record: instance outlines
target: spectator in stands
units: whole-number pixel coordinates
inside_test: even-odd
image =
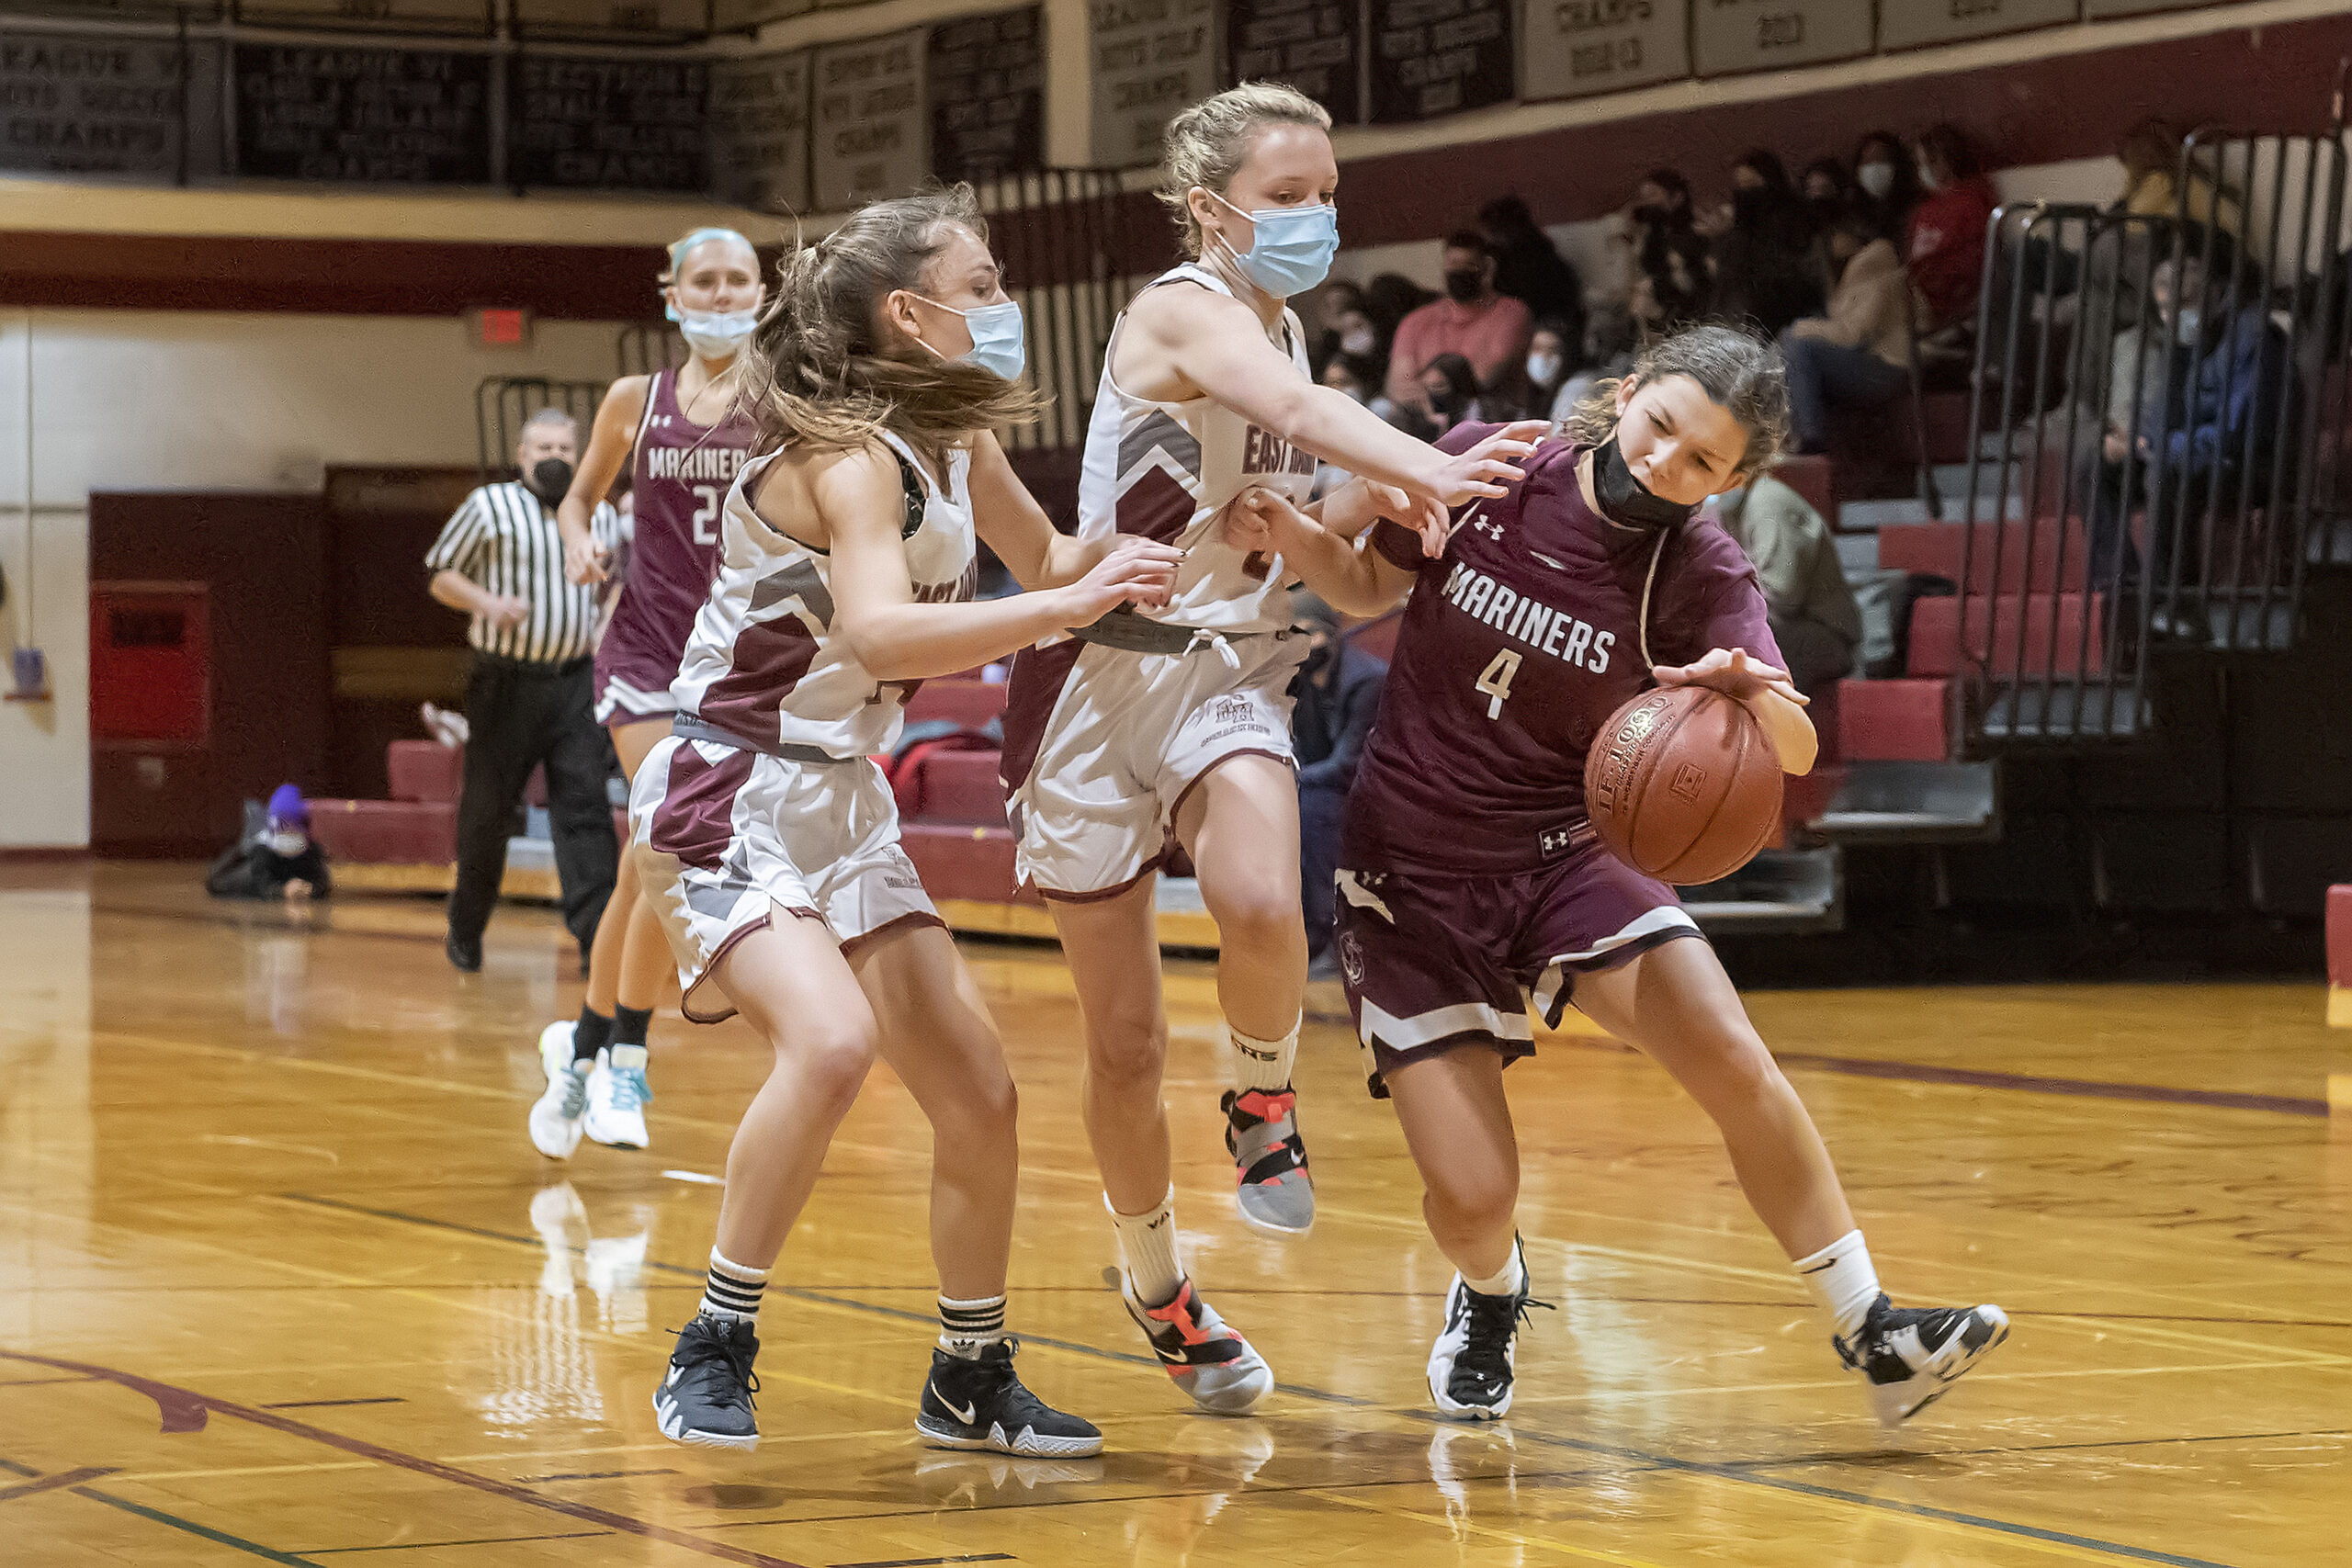
[[[1408,316],[1438,297],[1401,274],[1385,273],[1374,276],[1363,288],[1365,308],[1376,335],[1375,354],[1382,359],[1384,384],[1386,373],[1386,361],[1400,324]]]
[[[1495,291],[1523,302],[1537,321],[1552,321],[1565,325],[1567,344],[1580,344],[1586,310],[1584,285],[1575,267],[1561,255],[1552,239],[1534,220],[1525,201],[1514,194],[1489,201],[1479,212],[1478,226],[1496,259]]]
[[[1920,196],[1915,158],[1893,132],[1881,130],[1866,134],[1857,146],[1854,165],[1854,183],[1866,210],[1871,217],[1880,235],[1902,247],[1907,243],[1909,217]]]
[[[1876,234],[1873,219],[1859,207],[1843,212],[1829,234],[1829,254],[1839,276],[1826,316],[1799,319],[1782,335],[1795,452],[1824,451],[1831,409],[1864,410],[1892,402],[1908,389],[1913,297],[1905,269],[1892,244]]]
[[[1447,353],[1440,355],[1426,367],[1419,379],[1422,404],[1436,427],[1435,434],[1441,434],[1457,423],[1493,422],[1504,417],[1489,405],[1489,395],[1481,392],[1471,363],[1460,354]]]
[[[1822,694],[1850,671],[1862,629],[1860,609],[1845,577],[1830,530],[1817,511],[1791,486],[1760,472],[1744,488],[1726,492],[1716,503],[1718,520],[1755,566],[1767,604],[1770,626],[1795,686],[1807,696]]]
[[[1775,337],[1792,321],[1821,308],[1822,291],[1808,265],[1813,236],[1806,209],[1776,154],[1758,148],[1747,153],[1733,166],[1733,199],[1699,227],[1710,243],[1710,269],[1714,279],[1710,313],[1724,321]]]
[[[2116,155],[2124,168],[2125,186],[2117,209],[2120,215],[2165,220],[2185,217],[2190,223],[2213,225],[2238,240],[2243,238],[2243,210],[2235,192],[2217,189],[2207,170],[2192,165],[2188,173],[2188,210],[2182,213],[2179,178],[2186,139],[2177,124],[2154,117],[2132,127],[2119,143]]]
[[[1317,293],[1315,309],[1320,327],[1309,343],[1310,366],[1318,378],[1333,358],[1343,353],[1369,358],[1379,352],[1378,337],[1365,306],[1363,290],[1351,281],[1334,280]]]
[[[1566,322],[1558,319],[1539,320],[1532,335],[1516,402],[1521,418],[1551,418],[1561,390],[1583,361],[1583,337]]]
[[[1525,303],[1497,294],[1493,286],[1497,262],[1477,231],[1463,229],[1446,238],[1442,256],[1446,296],[1413,311],[1399,324],[1391,350],[1386,386],[1390,400],[1431,412],[1424,400],[1425,372],[1441,355],[1458,354],[1471,366],[1477,388],[1488,387],[1519,366],[1526,352],[1533,321]]]
[[[1989,219],[1998,200],[1990,181],[1982,175],[1975,152],[1958,128],[1947,123],[1932,127],[1918,139],[1916,171],[1927,193],[1909,215],[1905,254],[1912,279],[1923,301],[1922,336],[1953,340],[1973,328],[1981,293]]]
[[[1659,330],[1669,332],[1702,315],[1708,299],[1707,242],[1696,230],[1688,181],[1677,169],[1658,168],[1645,177],[1637,187],[1634,202],[1627,214],[1631,227],[1629,236],[1639,271],[1648,283],[1658,316]]]
[[[217,897],[284,900],[294,904],[329,896],[332,888],[323,852],[310,835],[310,810],[298,786],[288,783],[273,793],[266,810],[248,801],[246,831],[211,866],[206,879],[206,891]]]
[[[1853,193],[1844,164],[1834,156],[1823,156],[1815,159],[1805,166],[1800,177],[1800,194],[1815,220],[1816,228],[1826,228],[1849,201]]]
[[[1293,626],[1307,637],[1308,653],[1293,685],[1293,733],[1300,805],[1302,897],[1312,978],[1330,978],[1336,972],[1332,937],[1342,807],[1376,711],[1386,664],[1349,646],[1341,636],[1340,617],[1328,604],[1301,589],[1292,594]]]
[[[2131,513],[2144,498],[2150,508],[2148,570],[2153,587],[2201,582],[2200,540],[2209,510],[2221,527],[2232,525],[2238,508],[2264,505],[2280,430],[2290,424],[2295,390],[2290,343],[2271,319],[2257,275],[2243,265],[2234,244],[2218,233],[2211,238],[2211,259],[2197,250],[2158,262],[2150,291],[2165,337],[2162,388],[2141,410],[2137,431],[2109,427],[2088,464],[2089,566],[2093,586],[2139,584],[2143,563],[2130,526]]]
[[[473,659],[465,702],[469,732],[458,811],[457,881],[448,904],[447,957],[462,972],[480,970],[481,936],[498,896],[514,817],[533,766],[544,767],[565,923],[579,942],[582,965],[616,878],[618,854],[606,788],[611,750],[591,710],[591,670],[596,619],[594,587],[568,581],[555,510],[570,486],[577,456],[577,423],[560,409],[542,409],[526,423],[515,455],[521,479],[480,487],[468,496],[426,555],[432,597],[469,615]],[[610,504],[600,503],[591,531],[608,539],[615,523]]]

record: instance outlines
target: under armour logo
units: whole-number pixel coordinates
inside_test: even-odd
[[[1498,542],[1503,537],[1504,530],[1502,525],[1498,522],[1488,519],[1482,518],[1472,521],[1469,525],[1473,531],[1484,534]]]

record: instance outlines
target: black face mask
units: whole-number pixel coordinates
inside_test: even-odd
[[[1669,216],[1668,208],[1660,204],[1643,204],[1634,208],[1633,215],[1637,221],[1654,227],[1664,224]]]
[[[532,468],[526,480],[526,487],[548,503],[559,503],[569,491],[574,473],[574,467],[570,461],[558,457],[550,457],[542,460]]]
[[[1460,269],[1447,272],[1444,276],[1445,289],[1449,297],[1457,302],[1467,304],[1476,301],[1483,291],[1484,277],[1482,269]]]
[[[1426,390],[1428,403],[1434,413],[1450,416],[1459,412],[1462,400],[1449,387],[1448,389]]]
[[[1698,508],[1666,502],[1645,488],[1631,472],[1613,435],[1596,450],[1594,475],[1595,491],[1606,518],[1625,526],[1654,529],[1678,527],[1689,521]]]

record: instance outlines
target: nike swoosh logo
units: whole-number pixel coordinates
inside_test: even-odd
[[[939,1393],[934,1381],[930,1386],[933,1393],[948,1412],[956,1416],[959,1421],[967,1426],[975,1425],[977,1403],[973,1403],[960,1409]]]

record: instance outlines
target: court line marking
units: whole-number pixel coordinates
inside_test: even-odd
[[[609,1539],[615,1532],[605,1530],[434,1541],[404,1542],[371,1547],[312,1548],[305,1550],[311,1557],[491,1544],[516,1544],[582,1539]]]
[[[194,1411],[198,1430],[208,1410],[407,1471],[625,1533],[754,1568],[805,1568],[790,1561],[719,1542],[603,1508],[537,1493],[516,1484],[299,1421],[270,1412],[112,1369],[0,1348],[0,1359],[81,1372],[125,1386],[153,1400],[164,1410],[167,1431],[174,1409]],[[304,1560],[256,1548],[275,1561],[300,1564]],[[134,1504],[107,1499],[139,1513],[153,1512]],[[209,1535],[210,1530],[181,1520],[183,1527]],[[96,1495],[79,1487],[76,1495]]]
[[[85,1485],[71,1486],[69,1494],[107,1506],[290,1568],[320,1568],[308,1559],[286,1553],[191,1520]],[[22,1475],[38,1474],[32,1469],[0,1457],[0,1468]]]
[[[2007,1089],[2022,1092],[2258,1111],[2325,1118],[2329,1111],[2324,1099],[2061,1077],[1946,1066],[1901,1061],[1774,1051],[1774,1058],[1783,1066],[1851,1076],[1961,1087]]]
[[[56,1489],[74,1486],[106,1475],[117,1473],[117,1467],[84,1467],[42,1476],[0,1488],[0,1503]]]
[[[330,1399],[271,1403],[263,1404],[260,1408],[273,1410],[388,1404],[407,1402],[405,1396],[375,1396],[359,1398]]]
[[[2183,1568],[2233,1568],[2229,1564],[1975,1515],[1754,1473],[1721,1462],[1686,1460],[1626,1446],[1529,1432],[1528,1440],[1653,1468],[1745,1484],[2000,1534],[2020,1540]],[[308,1194],[284,1193],[278,1197],[391,1221],[458,1232],[538,1250],[537,1239],[394,1211],[377,1210]],[[1432,1413],[1384,1405],[1375,1401],[1304,1385],[1277,1382],[1276,1390],[1317,1402],[1383,1414],[1444,1430],[1453,1426]],[[808,1288],[771,1284],[771,1292],[842,1309],[919,1324],[928,1328],[935,1323],[933,1315],[836,1296]],[[1023,1335],[1023,1340],[1113,1361],[1158,1367],[1156,1359],[1070,1341]],[[700,1276],[702,1271],[649,1258],[643,1267],[668,1272]],[[2277,1369],[2276,1362],[2256,1364]]]
[[[1452,1535],[1464,1532],[1521,1546],[1532,1545],[1586,1561],[1613,1564],[1620,1568],[1663,1568],[1652,1561],[1598,1548],[1578,1547],[1535,1533],[1481,1525],[1466,1517],[1439,1517],[1373,1497],[1351,1495],[1325,1489],[1310,1489],[1301,1492],[1302,1496],[1433,1527]],[[1493,1484],[1500,1477],[1479,1477],[1481,1484]]]

